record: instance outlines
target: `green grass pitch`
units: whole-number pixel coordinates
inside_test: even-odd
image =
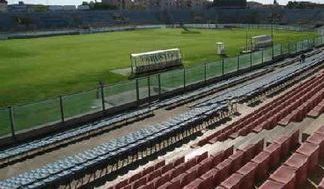
[[[216,54],[216,42],[221,41],[225,43],[226,51],[228,56],[236,56],[246,43],[246,29],[199,30],[201,33],[183,34],[181,29],[151,29],[145,30],[117,32],[85,35],[51,37],[45,38],[9,40],[0,42],[0,107],[8,106],[13,104],[30,102],[84,90],[92,88],[98,84],[98,81],[103,81],[111,84],[128,78],[110,71],[121,68],[126,68],[130,66],[129,54],[161,49],[180,48],[183,54],[185,67],[191,66],[199,63],[215,61],[221,59]],[[317,36],[312,32],[303,32],[283,31],[275,30],[275,43],[283,43],[292,42]],[[260,29],[254,29],[249,31],[249,36],[264,34],[270,35],[270,30]]]

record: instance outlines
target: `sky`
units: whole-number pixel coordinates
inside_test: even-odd
[[[84,1],[90,1],[88,0],[23,0],[26,4],[41,4],[58,5],[78,5],[82,3]],[[273,0],[252,0],[259,2],[269,4],[273,3]],[[6,0],[11,4],[16,3],[22,0]],[[279,0],[277,1],[281,4],[288,4],[286,3],[290,0]],[[310,0],[310,1],[318,3],[324,3],[324,0]],[[306,1],[304,0],[295,0],[298,1]],[[99,1],[101,0],[97,0]]]

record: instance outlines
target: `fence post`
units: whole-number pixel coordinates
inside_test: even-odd
[[[13,139],[16,139],[15,132],[15,122],[14,115],[14,111],[13,107],[9,107],[8,110],[9,108],[9,115],[11,127],[11,132]]]
[[[272,60],[274,60],[274,44],[272,42]]]
[[[207,63],[204,63],[204,80],[206,84],[207,81]]]
[[[239,53],[237,60],[237,71],[239,71],[240,67],[240,55]]]
[[[102,105],[102,109],[104,112],[105,108],[105,102],[104,89],[104,85],[101,81],[100,83],[101,97]]]
[[[161,96],[161,78],[159,73],[158,75],[158,91],[159,99]]]
[[[290,55],[290,43],[288,43],[288,55]]]
[[[186,70],[184,67],[183,72],[183,91],[185,91],[186,85]]]
[[[222,60],[222,77],[224,74],[224,57]]]
[[[137,103],[139,106],[139,86],[138,79],[136,79],[136,87],[135,85],[136,89],[136,97]]]
[[[298,53],[298,42],[296,42],[295,45],[295,49],[294,54]]]
[[[147,77],[148,93],[149,101],[151,100],[151,94],[150,81],[150,76]]]
[[[264,49],[262,49],[262,54],[261,52],[262,56],[262,65],[264,62]]]
[[[65,122],[64,116],[65,118],[64,113],[63,100],[62,96],[59,96],[60,109],[61,117],[61,121],[64,122]]]

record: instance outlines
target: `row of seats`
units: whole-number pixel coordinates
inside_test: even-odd
[[[212,189],[222,183],[231,175],[237,171],[254,157],[262,151],[264,147],[264,141],[262,140],[255,144],[251,144],[240,150],[239,149],[229,156],[223,159],[217,158],[218,161],[208,170],[207,168],[200,177],[198,177],[183,188],[188,189]],[[217,153],[214,157],[218,156],[223,153]]]
[[[295,150],[299,144],[299,130],[290,135],[282,137],[276,140],[272,143],[264,148],[261,152],[254,157],[252,159],[233,174],[227,177],[227,179],[222,182],[217,188],[220,189],[240,188],[253,189],[257,182],[261,182],[267,178],[269,172],[275,169],[280,163],[284,159],[289,156],[289,152]]]
[[[144,128],[137,131],[105,143],[94,148],[49,164],[40,168],[27,172],[0,182],[0,188],[17,188],[21,187],[36,188],[40,188],[48,186],[62,186],[71,185],[76,188],[87,184],[110,173],[114,173],[123,168],[148,156],[152,155],[177,143],[199,132],[207,126],[209,119],[214,119],[216,113],[225,111],[228,116],[232,113],[226,104],[200,108],[196,108],[179,115],[165,122]]]
[[[259,188],[262,189],[268,189],[285,188],[289,189],[300,188],[304,188],[306,182],[308,177],[313,173],[320,162],[324,160],[324,126],[319,128],[316,132],[309,137],[307,139],[292,155],[271,174],[267,181],[262,184]],[[323,182],[320,182],[318,188],[320,188],[323,186]]]
[[[211,189],[215,188],[220,189],[252,189],[258,185],[260,189],[268,189],[285,188],[290,189],[299,188],[303,188],[306,181],[320,161],[324,159],[324,126],[319,129],[302,144],[300,142],[300,134],[298,130],[292,133],[278,138],[264,148],[264,141],[262,140],[255,144],[250,144],[242,149],[237,149],[234,153],[232,147],[228,149],[209,156],[205,153],[187,161],[182,157],[171,163],[161,167],[156,164],[152,167],[158,167],[156,169],[150,168],[143,170],[141,175],[136,174],[136,180],[135,175],[125,180],[121,181],[117,184],[107,189],[180,189]],[[323,187],[324,180],[317,187],[319,188]]]
[[[157,104],[158,107],[161,108],[165,107],[165,109],[169,110],[198,99],[200,99],[213,93],[220,90],[236,85],[245,81],[247,81],[264,74],[271,72],[271,70],[267,69],[260,69],[262,70],[258,70],[234,77],[230,78],[226,80],[223,80],[214,84],[200,89],[195,91],[178,96],[174,97],[175,98],[165,100]]]
[[[191,107],[202,107],[221,102],[225,100],[237,99],[240,100],[252,98],[259,94],[260,94],[269,89],[274,87],[283,82],[289,80],[314,67],[320,64],[324,59],[324,55],[320,55],[314,60],[310,61],[306,63],[297,63],[275,71],[262,77],[256,81],[248,82],[244,85],[228,89],[223,91],[218,95],[214,97],[201,102],[196,103]]]
[[[198,177],[204,173],[209,167],[214,165],[227,158],[233,153],[233,146],[227,149],[220,152],[215,156],[209,156],[207,152],[201,154],[193,158],[186,161],[184,157],[181,157],[174,161],[156,170],[150,172],[139,177],[131,183],[125,184],[127,180],[130,181],[133,176],[127,179],[122,181],[115,185],[108,188],[109,189],[121,189],[119,188],[128,189],[156,189],[171,188],[173,189],[180,188],[190,183],[193,179]]]
[[[196,143],[200,146],[210,143],[214,143],[218,141],[223,141],[229,138],[236,138],[239,136],[244,136],[252,132],[258,133],[265,129],[271,129],[277,125],[278,123],[282,125],[287,125],[291,121],[301,121],[311,109],[315,107],[317,103],[318,103],[324,99],[324,91],[322,88],[324,85],[323,78],[324,80],[324,74],[322,74],[318,77],[314,77],[301,85],[291,90],[284,96],[273,101],[268,104],[237,121],[225,128],[217,131]]]
[[[106,129],[108,129],[115,125],[121,125],[126,124],[129,122],[140,120],[153,114],[152,108],[147,108],[135,111],[121,114],[113,117],[103,119],[96,122],[84,125],[77,128],[65,131],[46,137],[26,143],[0,151],[0,167],[8,164],[11,162],[19,160],[47,150],[52,149],[58,146],[76,141],[82,138],[86,137],[102,132]]]
[[[119,182],[113,186],[109,187],[109,189],[133,188],[138,188],[143,187],[147,185],[149,186],[153,186],[156,188],[162,185],[173,176],[181,172],[183,168],[190,166],[206,159],[208,155],[208,153],[207,152],[200,155],[189,161],[185,162],[185,158],[183,156],[174,160],[171,162],[162,166],[158,166],[162,163],[159,162],[147,168],[140,172],[135,174],[130,177],[123,180]]]

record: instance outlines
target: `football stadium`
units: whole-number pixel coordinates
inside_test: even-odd
[[[285,3],[276,0],[268,4],[264,1],[252,2],[243,0],[127,0],[77,1],[75,5],[33,0],[26,2],[0,0],[0,189],[214,189],[324,189],[324,5],[317,2],[296,1]]]

